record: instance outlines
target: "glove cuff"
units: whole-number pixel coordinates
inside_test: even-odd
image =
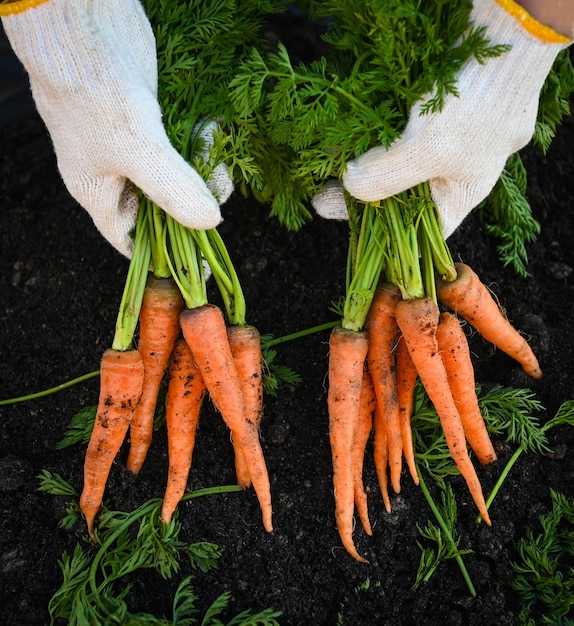
[[[557,32],[550,27],[540,22],[533,17],[521,6],[513,0],[495,0],[498,5],[502,8],[512,17],[517,20],[526,31],[544,43],[569,45],[573,40]]]
[[[49,1],[50,0],[0,0],[0,17],[6,16],[15,15],[36,7]]]

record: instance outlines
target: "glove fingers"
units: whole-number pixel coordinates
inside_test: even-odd
[[[136,223],[139,200],[123,178],[110,177],[93,182],[92,189],[98,192],[83,196],[81,201],[91,215],[96,226],[103,236],[124,256],[131,258],[133,250],[133,241],[129,234],[134,228]]]
[[[428,145],[421,149],[422,142],[420,138],[411,138],[409,133],[405,131],[404,135],[388,149],[382,146],[373,148],[358,158],[348,164],[346,171],[343,176],[343,184],[349,193],[360,200],[367,202],[372,202],[390,197],[436,176],[440,168],[440,163],[433,151],[428,150]]]
[[[142,190],[156,204],[184,226],[200,230],[213,228],[222,220],[219,204],[201,177],[177,152],[165,137],[165,141],[161,138],[154,142],[139,142],[130,153],[129,159],[122,164],[125,176]]]
[[[343,189],[339,182],[335,180],[329,180],[321,190],[311,200],[312,205],[317,214],[326,219],[343,220],[348,220],[348,212]]]

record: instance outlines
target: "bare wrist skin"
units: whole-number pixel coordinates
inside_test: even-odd
[[[534,18],[541,23],[550,27],[555,31],[571,39],[574,37],[574,0],[515,0],[517,4],[521,6]]]

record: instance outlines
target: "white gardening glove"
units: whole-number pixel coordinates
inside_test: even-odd
[[[482,64],[473,59],[464,65],[457,78],[458,96],[447,95],[441,112],[421,115],[422,100],[413,107],[404,133],[390,148],[376,147],[349,163],[342,182],[350,194],[363,201],[381,200],[428,180],[433,198],[439,209],[445,238],[452,233],[468,213],[488,195],[501,174],[508,157],[528,143],[534,132],[540,91],[558,53],[572,42],[536,21],[511,0],[475,0],[472,15],[473,25],[486,27],[485,37],[493,44],[511,44],[511,49],[498,57],[488,59]],[[320,211],[337,211],[327,207],[327,198],[318,198]]]
[[[23,0],[0,5],[3,26],[14,50],[29,74],[32,93],[38,110],[46,125],[53,141],[60,172],[70,193],[90,214],[101,233],[124,255],[131,256],[132,242],[128,233],[133,228],[138,203],[127,181],[138,187],[159,206],[185,226],[203,230],[216,226],[221,220],[219,204],[225,201],[230,192],[229,181],[222,186],[220,196],[216,199],[202,179],[171,145],[164,129],[157,97],[157,62],[154,35],[139,0]]]

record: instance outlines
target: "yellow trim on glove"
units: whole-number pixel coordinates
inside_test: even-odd
[[[29,9],[34,8],[50,0],[6,0],[2,1],[0,0],[0,17],[19,14]]]
[[[550,27],[541,23],[534,18],[521,6],[512,0],[495,0],[506,12],[519,21],[526,31],[533,35],[545,43],[567,44],[571,44],[571,39],[555,31]]]

